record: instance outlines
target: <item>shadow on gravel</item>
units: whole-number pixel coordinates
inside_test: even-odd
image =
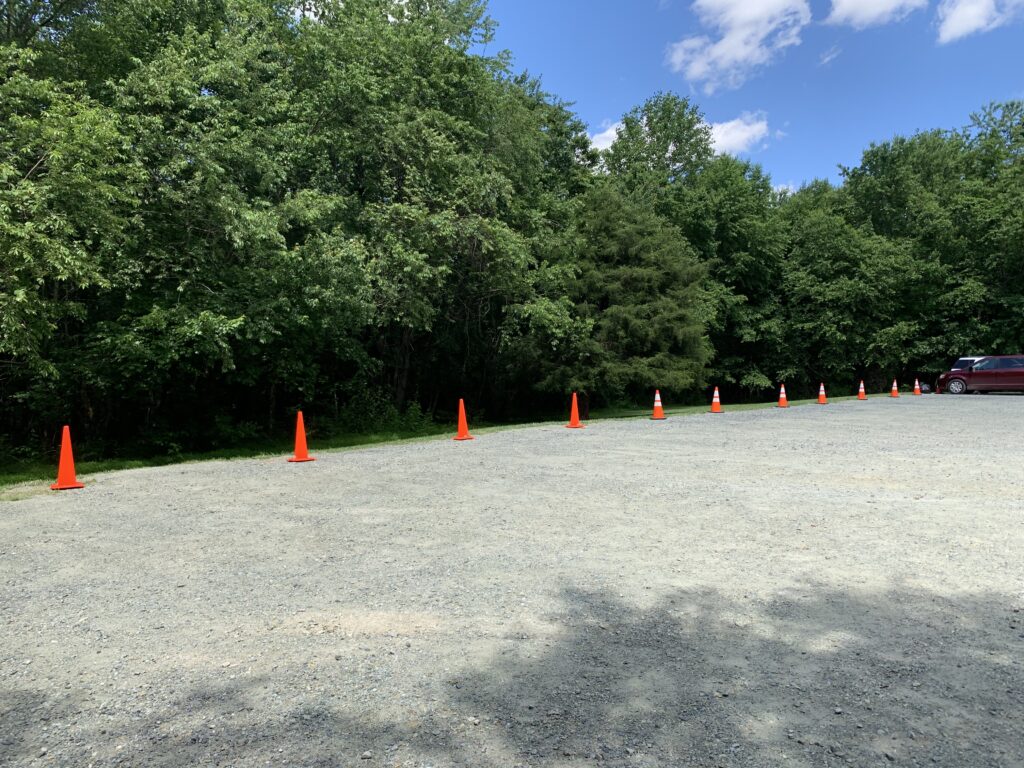
[[[465,712],[480,712],[509,724],[504,736],[526,765],[595,758],[609,765],[792,766],[862,765],[1024,766],[1024,614],[1014,612],[1007,597],[967,595],[952,601],[929,593],[902,591],[862,596],[810,588],[770,602],[730,603],[715,592],[679,593],[645,610],[629,607],[607,594],[572,590],[565,593],[566,611],[556,618],[565,634],[529,658],[517,651],[468,676],[455,698]]]
[[[562,610],[545,618],[558,628],[553,634],[508,636],[491,662],[456,674],[424,669],[430,690],[391,681],[396,698],[432,709],[429,715],[392,722],[343,695],[355,682],[336,671],[332,697],[294,707],[295,673],[273,672],[220,687],[197,689],[170,708],[144,717],[124,717],[129,705],[142,712],[146,699],[120,704],[104,731],[74,735],[70,748],[103,745],[95,765],[131,765],[173,768],[196,765],[423,766],[725,766],[937,765],[958,768],[1024,765],[1024,613],[1004,595],[959,595],[953,598],[908,589],[860,595],[810,586],[769,600],[730,601],[714,591],[678,592],[640,610],[605,592],[566,589]],[[0,764],[34,764],[43,725],[40,698],[24,693],[2,695]],[[447,635],[433,641],[458,650],[475,640]],[[365,748],[373,758],[358,759]]]

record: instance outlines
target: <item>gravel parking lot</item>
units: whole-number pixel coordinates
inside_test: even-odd
[[[550,426],[491,432],[468,444],[437,440],[318,454],[316,463],[293,465],[280,458],[192,464],[92,476],[83,491],[36,494],[0,505],[0,765],[119,766],[840,766],[1023,766],[1024,748],[1024,396],[875,397],[865,402],[648,420],[597,422],[578,432]]]

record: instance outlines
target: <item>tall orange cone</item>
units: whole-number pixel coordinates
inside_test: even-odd
[[[719,392],[717,385],[714,390],[710,413],[722,413],[723,411],[721,404]]]
[[[859,386],[857,398],[859,400],[866,400],[868,399],[866,394],[863,380],[861,380]]]
[[[820,384],[817,403],[821,405],[827,405],[828,403],[825,388],[823,382]]]
[[[581,429],[585,426],[580,422],[577,397],[576,392],[573,392],[572,399],[570,421],[566,426],[566,428],[575,429]]]
[[[784,384],[782,384],[780,388],[780,393],[778,402],[776,407],[783,408],[788,408],[789,406]]]
[[[896,379],[894,379],[890,395],[891,398],[899,398],[899,392]]]
[[[666,418],[663,408],[659,390],[655,390],[653,413],[650,419],[655,420],[665,420]]]
[[[915,383],[913,393],[914,396],[921,396],[922,394],[919,380],[915,377]]]
[[[56,482],[49,487],[53,490],[59,490],[83,488],[84,484],[77,482],[69,426],[65,425],[63,429],[58,471]]]
[[[459,402],[458,425],[457,435],[452,439],[459,441],[473,440],[474,438],[469,432],[465,408],[463,399],[460,398]]]
[[[302,410],[297,412],[294,456],[286,461],[296,463],[314,461],[316,458],[309,456],[307,445]]]

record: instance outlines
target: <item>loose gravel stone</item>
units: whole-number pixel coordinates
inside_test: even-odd
[[[882,398],[829,405],[650,420],[595,422],[576,432],[556,425],[477,433],[473,443],[439,439],[318,454],[316,463],[288,465],[282,457],[180,465],[88,476],[86,489],[59,494],[24,486],[0,511],[0,766],[333,766],[370,761],[400,768],[715,765],[729,766],[936,765],[959,768],[1024,766],[1024,692],[1020,611],[1024,603],[1024,396]]]

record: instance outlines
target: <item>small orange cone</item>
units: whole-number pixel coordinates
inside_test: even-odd
[[[457,435],[452,439],[459,441],[473,440],[474,438],[469,432],[467,419],[465,410],[464,401],[460,398],[459,402],[458,425]]]
[[[314,461],[316,458],[309,456],[307,445],[302,411],[300,410],[297,414],[294,456],[286,460],[289,462],[296,463]]]
[[[828,405],[825,388],[822,381],[819,388],[818,401],[817,399],[818,404],[823,405]]]
[[[586,427],[580,422],[577,398],[576,392],[573,392],[572,399],[570,421],[566,426],[566,428],[575,429],[581,429]]]
[[[651,417],[652,420],[665,420],[666,418],[663,408],[659,390],[655,390],[653,413]]]
[[[717,385],[714,390],[712,402],[711,407],[711,413],[722,413],[723,411],[721,404],[719,392]]]
[[[50,485],[51,490],[59,490],[83,488],[84,484],[77,482],[69,426],[65,425],[63,429],[58,471],[56,483]]]
[[[913,393],[914,396],[921,396],[922,394],[920,385],[919,380],[915,378],[915,383]]]
[[[857,398],[859,400],[866,400],[868,399],[866,394],[863,380],[861,380],[860,383]]]
[[[789,406],[787,398],[784,384],[782,384],[780,388],[780,393],[778,402],[777,407],[782,408],[788,408]]]
[[[899,392],[896,379],[894,379],[890,395],[891,398],[899,398]]]

